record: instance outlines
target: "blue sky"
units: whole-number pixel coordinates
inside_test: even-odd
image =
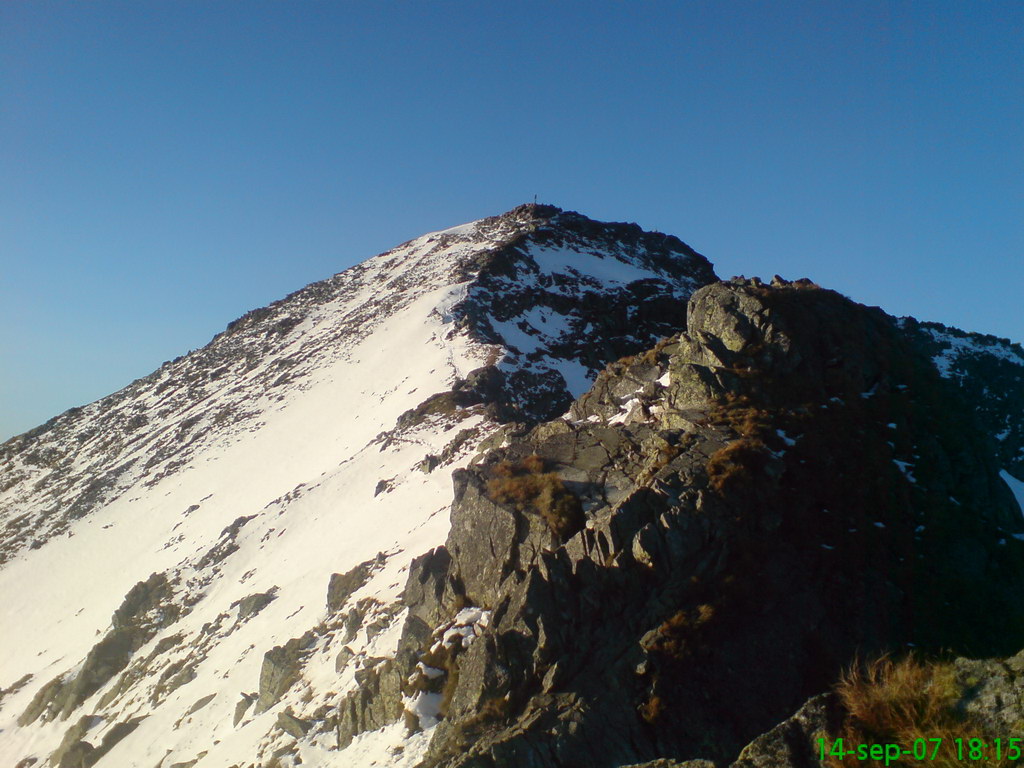
[[[1024,341],[1024,5],[1019,2],[552,2],[233,2],[170,0],[86,3],[9,0],[0,4],[0,440],[23,431],[70,407],[95,400],[208,340],[235,317],[418,234],[498,213],[534,198],[606,220],[625,220],[677,235],[710,258],[721,275],[804,276],[886,310]]]

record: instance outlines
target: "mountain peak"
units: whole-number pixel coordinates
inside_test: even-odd
[[[709,261],[675,237],[546,205],[526,204],[492,217],[423,235],[240,317],[208,343],[114,393],[0,445],[0,752],[22,765],[156,765],[463,766],[582,764],[611,767],[661,755],[730,758],[746,738],[826,683],[856,644],[1001,649],[1024,579],[1014,474],[1023,460],[1020,347],[866,309],[809,281],[717,280]]]
[[[354,686],[371,660],[393,654],[401,627],[400,587],[411,558],[445,541],[452,474],[508,422],[531,423],[563,413],[609,360],[640,351],[685,322],[685,301],[695,289],[716,279],[708,261],[675,239],[628,224],[602,223],[554,207],[528,204],[494,217],[422,236],[242,316],[207,344],[99,401],[74,409],[0,446],[0,593],[4,594],[0,716],[1,751],[21,757],[53,755],[61,741],[108,745],[109,761],[125,766],[194,761],[208,731],[189,715],[203,701],[202,721],[222,723],[232,732],[205,746],[209,765],[245,764],[274,747],[281,733],[261,713],[329,706]],[[262,693],[255,711],[241,705],[257,687]],[[292,686],[301,677],[309,695]]]

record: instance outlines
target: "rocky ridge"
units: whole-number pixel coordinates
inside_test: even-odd
[[[1007,339],[964,331],[937,323],[920,322],[912,318],[900,318],[900,325],[933,360],[941,375],[956,382],[964,391],[985,427],[997,440],[1000,457],[1006,469],[1017,478],[1024,476],[1024,347]]]
[[[1000,475],[999,453],[983,421],[892,318],[805,282],[765,285],[755,280],[715,284],[698,291],[689,302],[686,332],[607,368],[565,417],[510,436],[508,447],[490,450],[458,473],[447,545],[414,562],[404,598],[409,609],[397,659],[438,717],[427,766],[617,766],[655,757],[733,759],[747,741],[830,684],[855,656],[909,648],[1005,655],[1024,644],[1020,591],[1024,577],[1024,519]],[[489,617],[467,646],[436,642],[468,604]]]
[[[427,311],[440,317],[449,335],[463,335],[477,345],[486,370],[456,384],[460,405],[488,401],[510,418],[546,418],[559,414],[608,360],[645,346],[675,328],[674,303],[716,278],[708,261],[674,237],[645,232],[635,225],[601,223],[549,206],[525,205],[499,216],[419,238],[235,320],[205,347],[172,361],[107,398],[69,411],[0,446],[0,489],[5,511],[0,562],[66,531],[71,523],[138,486],[149,488],[179,471],[210,446],[236,441],[244,431],[260,429],[267,411],[310,387],[313,374],[345,358],[386,321],[442,287],[452,294]],[[596,256],[589,264],[573,264],[583,253]]]

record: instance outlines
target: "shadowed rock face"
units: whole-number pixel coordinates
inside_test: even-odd
[[[931,322],[920,322],[913,318],[900,318],[900,324],[906,334],[932,358],[943,375],[958,385],[969,399],[980,421],[996,439],[1000,458],[1005,469],[1018,478],[1024,477],[1024,348],[1018,343],[988,335],[970,332]]]
[[[459,609],[472,604],[492,612],[472,644],[449,652],[438,688],[446,703],[427,763],[450,766],[617,766],[662,757],[732,759],[749,740],[792,714],[807,697],[826,688],[855,654],[903,648],[952,649],[976,655],[1009,653],[1024,644],[1020,615],[1024,582],[1020,515],[999,474],[994,444],[978,426],[956,387],[940,377],[929,359],[888,316],[805,282],[767,286],[755,280],[714,284],[695,293],[687,308],[687,332],[610,366],[566,417],[518,434],[456,475],[452,527],[446,547],[414,563],[405,597],[410,609],[398,661],[411,671]],[[569,533],[550,524],[539,483],[525,467],[556,478],[585,511],[586,527]]]

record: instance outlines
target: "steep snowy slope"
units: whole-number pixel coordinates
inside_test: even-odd
[[[504,421],[546,418],[562,413],[607,361],[644,348],[680,327],[679,301],[715,279],[709,263],[677,240],[628,225],[605,225],[547,206],[522,206],[504,215],[424,236],[235,321],[206,347],[172,362],[105,399],[70,411],[0,447],[0,755],[11,764],[30,760],[119,766],[264,765],[280,754],[298,755],[306,765],[367,765],[387,748],[391,764],[412,763],[426,741],[396,725],[357,738],[344,753],[335,751],[337,708],[366,671],[394,652],[401,618],[396,601],[411,559],[443,541],[448,530],[452,470],[465,465],[477,446]]]

